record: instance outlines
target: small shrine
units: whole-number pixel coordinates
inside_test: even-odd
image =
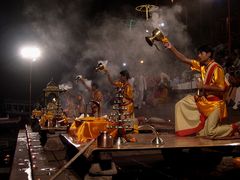
[[[66,91],[67,90],[61,89],[58,86],[52,79],[43,90],[44,97],[43,108],[40,110],[34,109],[32,112],[32,117],[35,118],[39,119],[39,124],[41,128],[46,128],[44,127],[52,128],[66,126],[68,122],[67,118],[64,114],[61,105],[60,98],[60,94]]]
[[[44,104],[47,108],[48,103],[50,103],[54,101],[57,103],[55,104],[59,104],[60,102],[60,93],[67,91],[63,89],[60,89],[58,85],[53,81],[53,79],[47,84],[46,88],[43,89],[44,95]]]

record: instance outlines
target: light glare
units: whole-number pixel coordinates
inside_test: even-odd
[[[32,59],[34,61],[38,58],[40,57],[41,53],[39,48],[35,47],[25,47],[21,49],[20,53],[22,57],[28,59]]]
[[[160,23],[160,27],[164,27],[166,25],[164,23]]]

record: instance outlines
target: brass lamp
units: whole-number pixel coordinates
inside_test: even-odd
[[[152,33],[152,36],[149,36],[145,37],[145,39],[150,46],[152,46],[153,45],[155,40],[164,42],[164,38],[165,40],[166,38],[162,32],[157,28],[155,28]]]

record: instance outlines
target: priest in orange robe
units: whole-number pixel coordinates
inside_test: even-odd
[[[223,120],[227,118],[227,113],[226,104],[223,98],[224,92],[226,91],[227,87],[223,68],[217,63],[212,59],[213,51],[211,47],[207,45],[202,46],[198,50],[198,59],[192,59],[188,58],[180,52],[168,41],[163,42],[164,46],[172,52],[177,58],[177,59],[186,64],[190,65],[191,69],[200,72],[200,77],[197,83],[197,87],[200,92],[196,95],[188,95],[176,103],[175,108],[175,129],[176,135],[181,136],[193,135],[206,136],[212,138],[220,138],[228,136],[232,136],[236,131],[239,131],[239,126],[236,124],[222,124]]]

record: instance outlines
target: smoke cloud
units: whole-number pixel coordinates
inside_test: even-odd
[[[181,21],[182,8],[180,4],[170,7],[162,7],[151,13],[150,17],[147,22],[142,16],[141,12],[136,12],[135,7],[125,5],[127,12],[121,10],[120,15],[115,16],[110,12],[106,12],[102,9],[96,6],[97,1],[91,0],[86,1],[80,0],[76,1],[70,0],[48,0],[34,1],[26,0],[25,9],[25,14],[32,26],[34,31],[37,35],[44,49],[45,58],[57,62],[57,66],[62,67],[61,84],[70,81],[74,81],[75,76],[80,74],[84,77],[98,82],[101,88],[108,89],[110,85],[103,74],[94,71],[99,60],[108,60],[108,68],[112,76],[116,79],[121,69],[128,69],[131,76],[136,76],[141,74],[154,75],[164,72],[168,74],[173,75],[180,72],[186,68],[178,62],[158,43],[161,50],[159,52],[155,47],[151,47],[145,42],[145,37],[150,35],[154,28],[160,28],[169,39],[180,49],[185,53],[191,54],[188,50],[191,44],[191,40],[187,33],[187,28]],[[140,63],[141,59],[145,63]],[[124,62],[126,66],[122,66]],[[78,85],[78,88],[83,88]]]

